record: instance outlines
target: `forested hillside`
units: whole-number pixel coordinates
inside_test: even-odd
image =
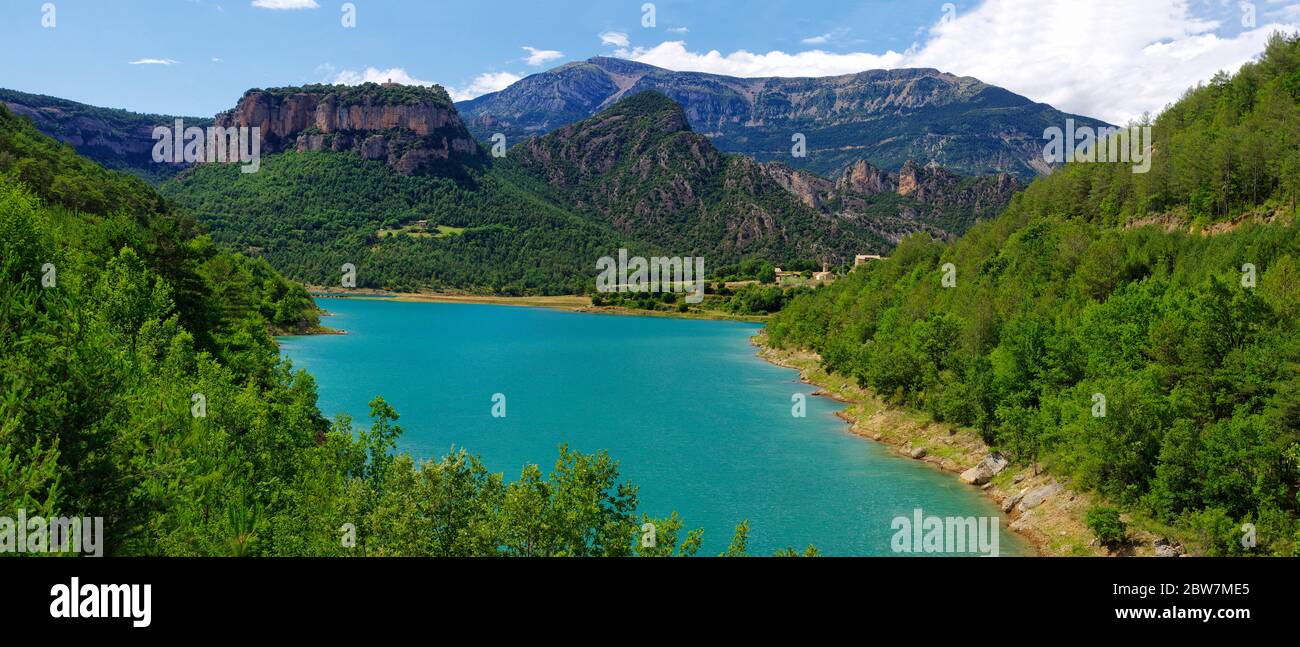
[[[737,262],[749,256],[779,263],[796,259],[833,259],[837,264],[863,250],[882,249],[889,244],[855,220],[814,211],[768,176],[760,165],[746,156],[721,154],[706,137],[690,130],[683,107],[658,92],[643,92],[621,101],[596,116],[518,145],[509,155],[505,166],[529,175],[552,190],[547,193],[559,203],[635,239],[672,251],[672,256],[702,256],[715,264]]]
[[[343,263],[357,266],[357,286],[408,291],[419,289],[478,288],[505,294],[569,294],[589,291],[595,260],[622,246],[643,251],[645,247],[625,240],[606,227],[579,218],[517,185],[517,179],[472,170],[466,178],[396,174],[384,163],[345,153],[297,152],[266,156],[258,173],[243,174],[233,165],[204,165],[192,168],[161,190],[206,222],[218,242],[264,258],[292,277],[317,285],[339,285]],[[380,233],[427,220],[426,230],[390,235]],[[439,234],[439,225],[456,230]]]
[[[604,454],[586,455],[563,449],[549,477],[533,466],[509,484],[463,452],[418,465],[409,456],[396,454],[397,414],[379,397],[371,403],[372,426],[355,437],[350,420],[325,421],[317,410],[315,382],[280,359],[270,329],[315,325],[317,312],[300,285],[289,283],[263,263],[222,251],[141,181],[99,168],[0,108],[0,516],[103,517],[106,555],[562,555],[692,554],[701,545],[699,532],[679,536],[680,519],[657,519],[657,549],[633,549],[640,528],[635,487],[619,481],[617,464]],[[343,541],[350,526],[356,542]]]
[[[939,244],[919,235],[903,242],[886,261],[863,266],[841,281],[793,301],[767,327],[773,344],[816,349],[829,369],[851,376],[896,404],[924,409],[936,419],[974,427],[991,443],[1023,463],[1037,462],[1132,513],[1139,522],[1177,534],[1209,554],[1300,554],[1300,330],[1300,227],[1294,218],[1300,166],[1300,40],[1276,34],[1260,60],[1190,91],[1154,121],[1154,162],[1149,174],[1133,174],[1129,164],[1075,163],[1030,185],[998,219],[979,224],[954,244]],[[1243,523],[1257,526],[1257,547],[1243,546]]]
[[[584,294],[594,290],[595,260],[627,247],[634,255],[704,256],[708,271],[749,259],[787,266],[797,262],[843,264],[859,253],[880,253],[908,232],[923,230],[949,237],[1003,206],[1020,186],[1007,175],[967,179],[940,169],[906,165],[902,174],[885,174],[862,161],[850,168],[878,182],[833,181],[776,164],[759,164],[746,157],[720,153],[708,138],[690,130],[682,107],[659,93],[647,92],[626,99],[595,116],[543,137],[520,142],[502,159],[461,153],[434,166],[409,166],[396,154],[365,158],[350,147],[388,137],[398,142],[408,135],[381,135],[352,130],[337,131],[349,142],[340,149],[310,133],[281,126],[267,150],[286,149],[265,157],[257,173],[243,173],[232,165],[206,164],[187,169],[160,189],[211,229],[214,239],[234,250],[267,259],[278,271],[311,284],[338,285],[344,263],[357,267],[356,287],[411,291],[428,288],[508,294]],[[257,123],[277,105],[266,91],[250,91],[224,123]],[[305,107],[287,104],[275,108],[302,122]],[[301,104],[315,95],[278,90]],[[911,182],[912,193],[901,194],[901,180]]]

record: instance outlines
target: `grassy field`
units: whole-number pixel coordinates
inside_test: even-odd
[[[451,227],[444,225],[437,225],[434,231],[430,231],[413,224],[394,229],[381,229],[377,231],[377,237],[382,238],[391,236],[404,235],[415,238],[443,238],[464,233],[466,228]]]

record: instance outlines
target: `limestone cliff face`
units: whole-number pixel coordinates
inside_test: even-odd
[[[781,164],[768,162],[762,164],[763,173],[788,192],[794,195],[807,206],[820,210],[823,208],[825,199],[831,196],[836,187],[833,182],[807,171],[797,170]]]
[[[274,153],[288,150],[354,152],[367,159],[384,161],[399,172],[410,175],[435,168],[439,162],[466,161],[480,158],[483,153],[464,125],[445,92],[440,87],[424,88],[408,86],[366,84],[359,86],[315,86],[248,91],[233,110],[217,116],[216,125],[224,127],[256,127],[261,129],[263,152]]]

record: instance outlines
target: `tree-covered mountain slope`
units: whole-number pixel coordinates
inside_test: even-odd
[[[378,160],[366,160],[353,153],[291,152],[266,156],[258,173],[242,174],[236,165],[204,165],[188,170],[161,190],[203,221],[220,243],[266,258],[271,264],[294,278],[316,285],[339,285],[344,263],[356,267],[356,287],[395,289],[479,289],[508,294],[552,294],[585,293],[594,280],[594,260],[624,247],[643,249],[633,241],[626,241],[610,229],[571,214],[509,178],[489,171],[467,170],[457,178],[434,175],[402,175]]]
[[[751,258],[777,263],[801,260],[841,264],[860,253],[882,253],[909,231],[926,230],[945,237],[1003,206],[1019,185],[1008,177],[969,180],[938,169],[905,168],[906,176],[881,174],[881,188],[861,179],[836,185],[815,175],[716,151],[709,139],[691,131],[678,104],[653,91],[634,95],[590,119],[515,145],[503,158],[490,158],[486,152],[452,154],[436,166],[406,165],[407,156],[366,155],[354,146],[391,132],[365,130],[395,119],[437,120],[452,129],[458,121],[449,105],[428,114],[391,113],[369,100],[361,104],[374,115],[356,128],[327,130],[348,140],[339,146],[320,141],[303,114],[311,103],[319,124],[323,104],[316,91],[281,90],[248,92],[237,110],[220,122],[271,127],[266,156],[257,173],[244,173],[234,165],[207,164],[188,169],[161,189],[202,221],[220,244],[264,258],[296,280],[337,286],[345,263],[356,267],[357,286],[398,290],[455,289],[515,294],[587,293],[594,287],[595,261],[624,247],[636,253],[704,257],[711,268]],[[823,187],[817,195],[805,195],[806,187]]]
[[[1052,168],[1043,159],[1041,137],[1045,127],[1064,127],[1068,117],[1085,126],[1102,125],[1098,120],[1069,114],[969,77],[959,77],[931,69],[872,70],[850,75],[816,78],[740,78],[693,72],[677,72],[617,58],[598,57],[529,76],[505,89],[457,104],[470,129],[482,142],[501,132],[512,142],[548,132],[592,116],[627,97],[652,89],[682,104],[692,129],[711,138],[720,151],[745,154],[759,161],[782,161],[827,176],[857,159],[865,159],[882,168],[896,170],[909,160],[938,164],[966,176],[1007,172],[1026,181]],[[806,136],[808,156],[790,159],[793,134]]]
[[[318,311],[301,286],[289,283],[263,262],[225,253],[141,181],[100,167],[37,131],[29,121],[0,107],[0,386],[0,513],[12,518],[18,508],[48,516],[103,516],[106,553],[224,554],[241,534],[270,529],[257,515],[268,504],[266,486],[294,470],[287,459],[328,429],[316,410],[309,377],[292,377],[279,361],[270,330],[314,327]],[[240,530],[235,515],[251,524]]]
[[[838,263],[859,251],[880,248],[883,242],[852,221],[811,209],[768,176],[761,165],[746,157],[719,153],[707,138],[690,130],[682,107],[661,93],[645,92],[627,98],[595,116],[560,129],[544,137],[530,139],[510,152],[506,163],[553,188],[550,195],[579,213],[677,256],[703,256],[714,263],[731,263],[748,256],[778,261],[796,258],[828,259]]]
[[[1027,188],[999,218],[976,225],[958,241],[942,245],[923,236],[906,239],[886,261],[862,266],[845,279],[793,301],[767,327],[773,344],[816,349],[828,368],[856,379],[896,403],[926,410],[936,419],[976,427],[987,441],[1022,462],[1040,461],[1054,473],[1123,507],[1156,532],[1181,538],[1206,553],[1300,554],[1300,330],[1300,226],[1295,219],[1296,170],[1300,168],[1300,40],[1276,35],[1259,61],[1193,89],[1154,121],[1154,161],[1148,174],[1134,174],[1129,164],[1073,163]],[[1253,549],[1240,542],[1245,522],[1258,529]]]

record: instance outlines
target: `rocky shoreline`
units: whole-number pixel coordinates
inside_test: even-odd
[[[768,362],[799,371],[803,382],[819,387],[815,395],[829,397],[845,404],[847,408],[835,414],[849,424],[853,434],[889,445],[901,456],[927,463],[955,475],[993,500],[1007,517],[1010,529],[1028,540],[1041,556],[1104,556],[1110,554],[1097,544],[1084,520],[1085,512],[1094,504],[1091,495],[1074,491],[1048,473],[1012,464],[1003,456],[991,450],[973,431],[932,421],[922,413],[890,407],[869,391],[840,376],[828,374],[820,367],[820,357],[811,352],[770,348],[765,333],[760,333],[750,340],[759,349],[758,356]],[[1149,542],[1138,543],[1138,554],[1145,554]]]

